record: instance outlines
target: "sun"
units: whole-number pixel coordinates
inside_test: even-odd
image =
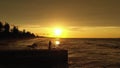
[[[62,29],[60,28],[55,28],[54,32],[55,36],[60,36],[62,33]]]
[[[67,35],[67,30],[65,28],[61,27],[56,27],[49,29],[50,34],[49,37],[61,38],[65,38]]]

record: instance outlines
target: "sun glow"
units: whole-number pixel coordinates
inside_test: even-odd
[[[65,28],[61,27],[54,27],[56,28],[53,28],[49,29],[51,28],[48,29],[49,35],[49,37],[62,38],[66,38],[67,34],[67,30]]]
[[[54,32],[55,36],[60,36],[62,33],[62,29],[59,28],[55,28]]]

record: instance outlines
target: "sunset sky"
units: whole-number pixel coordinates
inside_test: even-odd
[[[62,31],[61,37],[68,38],[120,38],[120,0],[0,0],[0,21],[5,22],[6,20],[9,24],[13,25],[13,24],[18,26],[20,30],[25,29],[39,35],[52,36],[54,36],[54,28],[60,28]]]

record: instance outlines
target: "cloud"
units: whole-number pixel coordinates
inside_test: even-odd
[[[113,29],[116,30],[120,29],[120,27],[110,26],[104,27],[106,26],[94,26],[96,27],[88,26],[83,26],[79,27],[77,26],[74,26],[66,28],[70,31],[81,32],[87,31],[100,30],[109,30]]]

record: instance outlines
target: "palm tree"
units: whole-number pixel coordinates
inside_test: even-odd
[[[18,34],[19,32],[18,27],[16,26],[14,26],[12,30],[13,34]]]
[[[0,22],[0,32],[2,32],[3,26],[2,22]]]
[[[7,23],[5,23],[4,27],[5,31],[3,32],[9,33],[10,27],[11,26]]]

